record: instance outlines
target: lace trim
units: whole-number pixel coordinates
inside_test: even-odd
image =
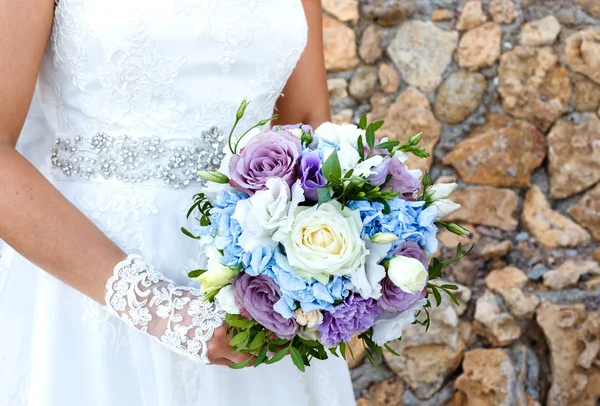
[[[164,277],[138,255],[130,255],[115,267],[114,274],[107,282],[105,299],[109,311],[115,314],[128,324],[157,338],[162,344],[179,353],[208,364],[208,342],[212,337],[215,330],[223,324],[225,313],[214,304],[202,300],[202,296],[197,289],[192,288],[178,287],[170,280]]]

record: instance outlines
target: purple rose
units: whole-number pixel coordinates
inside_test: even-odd
[[[333,312],[325,312],[323,322],[315,328],[321,333],[321,342],[326,345],[334,346],[342,342],[350,341],[352,334],[363,332],[373,326],[376,318],[382,311],[377,302],[372,298],[366,299],[357,294],[352,294],[341,304],[336,306]]]
[[[274,305],[282,297],[279,288],[272,279],[263,275],[253,277],[247,274],[243,273],[236,276],[232,283],[234,288],[236,304],[240,310],[241,315],[251,320],[255,320],[263,326],[274,333],[280,338],[288,340],[292,339],[297,333],[299,326],[293,318],[287,319],[274,310]]]
[[[327,181],[323,176],[321,172],[321,162],[317,152],[312,152],[303,156],[301,162],[301,185],[307,198],[311,200],[318,201],[318,196],[317,189],[325,187]]]
[[[257,191],[266,189],[266,181],[270,178],[281,178],[291,187],[300,176],[300,169],[299,160],[302,149],[300,141],[287,131],[274,132],[268,131],[253,137],[243,149],[237,154],[232,156],[229,166],[231,180],[230,185],[251,195]]]
[[[404,311],[413,306],[416,302],[425,297],[426,293],[426,287],[420,292],[416,294],[406,293],[393,283],[390,278],[386,276],[382,281],[382,295],[378,301],[379,306],[385,311],[395,313]],[[405,242],[397,247],[392,253],[393,257],[402,256],[412,258],[421,262],[426,270],[428,267],[428,260],[427,256],[421,247],[417,244],[413,242]]]

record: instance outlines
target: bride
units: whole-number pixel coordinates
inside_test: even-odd
[[[202,190],[195,171],[218,166],[224,141],[223,133],[232,127],[238,106],[244,97],[250,101],[239,131],[271,115],[276,107],[282,123],[305,122],[315,127],[330,118],[322,52],[320,0],[56,0],[5,1],[0,14],[0,182],[0,238],[6,242],[0,256],[0,406],[96,406],[275,405],[350,405],[354,403],[346,362],[337,358],[315,363],[303,375],[287,360],[270,366],[233,370],[226,366],[244,360],[245,354],[233,354],[227,342],[222,311],[202,300],[186,273],[202,264],[196,245],[179,231],[192,195]],[[36,168],[15,149],[35,89],[47,124],[45,133],[30,134],[36,141],[28,146],[33,155],[42,157]]]

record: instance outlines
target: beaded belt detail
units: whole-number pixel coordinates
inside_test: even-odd
[[[102,132],[90,137],[78,136],[71,138],[57,138],[52,148],[52,167],[60,170],[64,175],[89,180],[100,178],[108,180],[113,179],[124,182],[139,183],[157,179],[174,188],[182,188],[193,182],[203,183],[204,179],[197,175],[198,171],[217,169],[224,156],[225,135],[215,127],[195,137],[179,138],[163,138],[156,136],[133,137],[128,135],[112,136]]]

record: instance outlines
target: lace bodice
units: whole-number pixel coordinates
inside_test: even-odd
[[[41,102],[50,126],[56,136],[94,135],[99,132],[115,135],[173,137],[194,137],[213,127],[230,129],[242,98],[252,101],[240,129],[271,115],[274,104],[306,45],[307,31],[301,0],[61,0],[56,4],[54,25],[43,64],[39,86]]]

